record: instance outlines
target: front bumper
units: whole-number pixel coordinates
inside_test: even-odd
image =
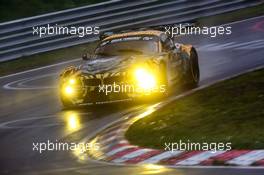
[[[131,99],[149,96],[155,94],[151,91],[140,90],[140,85],[144,84],[143,88],[148,87],[149,89],[148,82],[153,83],[153,81],[147,81],[152,78],[155,79],[157,78],[155,77],[146,76],[146,71],[141,69],[137,69],[141,71],[135,71],[135,73],[140,73],[133,77],[133,74],[129,74],[126,72],[121,72],[112,74],[108,73],[103,74],[89,75],[83,74],[75,77],[77,83],[72,86],[74,93],[73,95],[69,95],[61,93],[65,100],[71,101],[72,104],[77,105],[77,104],[102,103],[124,101]],[[61,92],[64,92],[65,87],[69,85],[69,78],[61,82]],[[140,83],[139,84],[138,79],[141,79]]]

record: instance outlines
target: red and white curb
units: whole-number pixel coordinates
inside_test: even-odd
[[[124,137],[125,132],[131,124],[163,107],[169,103],[207,87],[218,82],[238,76],[242,74],[264,68],[260,66],[217,81],[199,87],[179,95],[172,97],[165,101],[156,104],[149,107],[143,111],[139,111],[133,113],[125,114],[123,118],[113,123],[111,123],[103,129],[93,138],[89,138],[90,142],[98,143],[100,148],[98,151],[90,150],[87,151],[88,156],[98,161],[102,161],[119,165],[130,164],[155,164],[166,165],[170,167],[195,166],[211,166],[218,167],[216,166],[241,167],[253,167],[264,168],[264,150],[241,150],[219,151],[214,152],[210,151],[168,151],[145,148],[130,144]]]
[[[93,140],[97,142],[100,146],[100,151],[88,151],[88,155],[93,158],[97,160],[114,163],[115,164],[157,164],[173,166],[210,166],[214,165],[229,166],[247,166],[264,167],[264,150],[241,150],[219,151],[214,152],[210,151],[167,151],[145,148],[133,145],[132,145],[124,138],[124,134],[126,130],[129,126],[130,121],[124,120],[104,130],[96,136]]]

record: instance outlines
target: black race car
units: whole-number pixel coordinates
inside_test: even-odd
[[[188,87],[197,87],[199,80],[199,68],[197,52],[193,46],[176,43],[168,36],[164,32],[157,30],[147,30],[143,31],[137,31],[115,34],[108,36],[101,40],[93,55],[85,54],[83,57],[84,63],[77,67],[71,66],[66,68],[60,75],[60,95],[62,103],[65,107],[69,107],[94,103],[103,103],[115,101],[119,101],[136,98],[144,98],[149,96],[153,97],[157,94],[167,94],[168,91],[178,85],[188,85]]]

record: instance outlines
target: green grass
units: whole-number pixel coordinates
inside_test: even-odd
[[[258,16],[264,15],[264,3],[256,6],[245,8],[240,10],[236,10],[232,12],[229,12],[213,16],[208,17],[204,17],[197,20],[198,25],[218,25],[241,20]]]
[[[204,142],[211,143],[215,142],[232,143],[232,149],[264,149],[264,69],[246,74],[233,79],[227,80],[197,92],[191,95],[173,102],[164,108],[136,122],[130,127],[126,133],[126,138],[133,144],[154,148],[159,148],[164,149],[165,142],[171,142],[188,141],[200,143]]]
[[[97,44],[97,42],[93,42],[93,43],[84,44],[67,48],[52,51],[34,55],[30,56],[26,56],[12,61],[4,62],[0,64],[0,76],[6,75],[12,73],[18,72],[30,69],[55,63],[81,57],[84,52],[87,52],[92,53],[95,48]]]

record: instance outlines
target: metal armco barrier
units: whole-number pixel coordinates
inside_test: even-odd
[[[74,27],[99,26],[100,32],[132,28],[153,25],[177,23],[194,20],[198,18],[219,14],[257,5],[264,3],[264,0],[233,0],[229,1],[221,0],[203,0],[199,1],[195,0],[179,0],[175,1],[171,0],[163,1],[154,0],[124,1],[112,1],[76,8],[48,14],[2,23],[0,23],[0,62],[8,61],[25,56],[57,49],[64,48],[93,41],[98,40],[98,35],[87,35],[83,37],[80,37],[76,35],[47,35],[40,37],[37,35],[33,35],[33,27],[45,26],[48,24],[52,26],[56,25],[63,26]]]

